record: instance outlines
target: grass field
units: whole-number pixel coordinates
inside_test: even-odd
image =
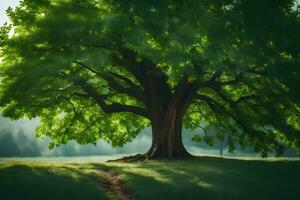
[[[109,172],[115,175],[121,180],[123,189],[131,195],[132,199],[155,200],[182,199],[186,200],[191,199],[287,199],[300,199],[300,160],[269,160],[265,161],[259,160],[250,160],[228,159],[209,157],[201,157],[193,160],[184,160],[170,161],[166,160],[131,163],[81,163],[10,161],[0,163],[0,199],[7,200],[58,200],[62,199],[69,200],[79,200],[118,199],[114,193],[109,190],[101,174],[105,172]]]

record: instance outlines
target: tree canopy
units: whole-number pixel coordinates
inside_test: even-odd
[[[273,151],[280,155],[287,146],[300,151],[300,93],[299,89],[300,73],[300,10],[292,0],[203,0],[195,1],[189,0],[165,1],[146,0],[142,1],[90,0],[23,0],[18,8],[6,10],[12,23],[3,25],[0,31],[1,61],[0,74],[1,79],[0,94],[0,105],[5,116],[15,119],[23,117],[35,118],[40,117],[41,121],[37,131],[38,136],[49,136],[52,140],[50,147],[66,143],[70,140],[75,140],[80,143],[95,143],[100,139],[111,142],[113,146],[120,146],[132,140],[144,128],[153,125],[153,119],[166,120],[158,116],[176,115],[167,108],[174,104],[180,108],[184,127],[191,129],[202,129],[205,133],[211,126],[215,129],[220,140],[227,140],[232,151],[237,143],[243,147],[252,146],[264,156]],[[199,141],[201,135],[195,135],[194,140]],[[203,138],[209,143],[208,136]]]

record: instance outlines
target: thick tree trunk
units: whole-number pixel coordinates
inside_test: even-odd
[[[166,112],[163,117],[157,117],[152,119],[152,143],[151,147],[146,154],[147,157],[151,159],[160,158],[183,158],[192,156],[187,151],[184,146],[182,142],[182,135],[181,137],[182,129],[183,113],[178,109],[171,106]]]
[[[154,70],[150,70],[146,75],[147,79],[145,87],[146,95],[148,100],[146,104],[152,128],[152,144],[145,156],[150,159],[163,158],[181,158],[192,157],[185,148],[182,142],[182,137],[183,117],[189,105],[190,105],[194,89],[185,78],[179,83],[174,92],[173,93],[167,83],[167,79],[164,74]]]

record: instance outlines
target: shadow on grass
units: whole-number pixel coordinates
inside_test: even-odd
[[[133,196],[137,199],[170,199],[174,200],[179,199],[300,199],[299,181],[300,175],[300,161],[262,161],[226,159],[203,157],[191,160],[177,161],[142,162],[131,164],[107,164],[106,168],[122,175],[125,180],[133,190]],[[102,168],[105,166],[98,164],[93,164],[95,168]]]
[[[45,200],[50,199],[81,200],[112,199],[112,196],[103,189],[103,183],[99,176],[100,171],[108,171],[120,175],[121,179],[125,182],[135,200],[171,200],[208,199],[273,199],[300,199],[299,181],[300,175],[300,161],[262,161],[226,159],[207,157],[201,157],[196,159],[175,161],[167,160],[154,161],[131,163],[98,163],[64,164],[11,163],[0,165],[0,199],[9,200]]]
[[[10,165],[0,168],[0,199],[7,200],[57,200],[64,199],[81,200],[85,199],[94,200],[98,200],[112,199],[101,188],[101,180],[92,174],[84,173],[84,170],[79,167],[63,166],[49,166],[51,165],[43,166],[34,166],[23,164],[19,164],[15,165]]]

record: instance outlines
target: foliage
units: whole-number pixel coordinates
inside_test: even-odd
[[[298,38],[300,31],[299,9],[294,7],[294,1],[260,0],[246,0],[158,1],[149,0],[141,1],[90,0],[86,1],[72,0],[44,0],[40,1],[23,0],[18,8],[6,10],[13,24],[1,27],[0,38],[2,63],[0,70],[1,82],[0,97],[4,115],[16,119],[26,116],[30,118],[41,117],[41,123],[37,131],[40,138],[46,135],[52,138],[50,148],[74,139],[82,143],[95,143],[99,138],[110,142],[116,147],[130,141],[144,128],[151,124],[153,113],[153,96],[166,107],[172,99],[182,98],[178,107],[186,107],[184,122],[185,127],[197,130],[203,121],[218,130],[220,139],[226,137],[233,151],[236,142],[242,146],[252,146],[265,157],[270,150],[282,154],[285,145],[300,150],[299,85],[300,42]],[[151,83],[161,93],[151,93]],[[208,135],[204,141],[213,142]],[[14,35],[8,36],[12,30]]]

